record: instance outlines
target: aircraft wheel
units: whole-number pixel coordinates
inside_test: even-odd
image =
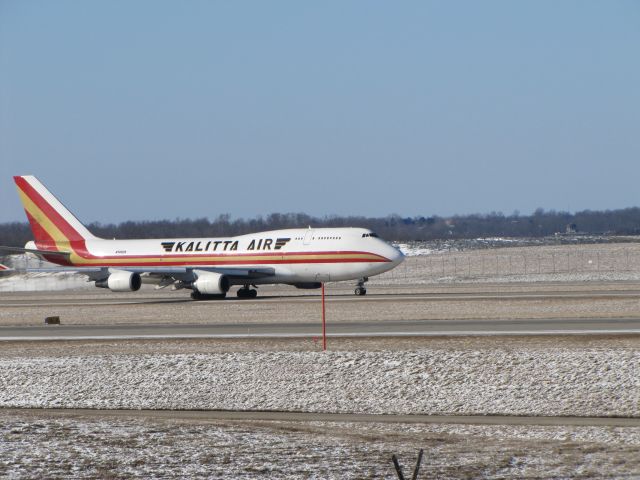
[[[361,296],[366,295],[366,289],[362,287],[357,287],[355,290],[355,295]]]
[[[241,288],[237,291],[237,297],[243,299],[251,298],[256,298],[257,296],[257,292],[255,289]]]

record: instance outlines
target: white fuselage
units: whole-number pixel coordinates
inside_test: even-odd
[[[404,257],[399,250],[380,239],[369,230],[358,228],[311,228],[269,231],[233,237],[123,240],[86,239],[84,247],[76,246],[70,259],[73,266],[97,266],[117,268],[138,267],[147,267],[151,270],[175,267],[187,267],[197,269],[235,270],[240,269],[273,269],[273,275],[254,280],[250,283],[292,283],[337,281],[358,279],[379,274],[389,270],[401,263]]]

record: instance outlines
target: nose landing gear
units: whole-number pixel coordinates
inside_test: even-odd
[[[368,277],[364,277],[358,280],[357,286],[354,292],[356,296],[361,296],[366,295],[367,290],[366,290],[365,286],[365,282],[369,281],[368,280]]]

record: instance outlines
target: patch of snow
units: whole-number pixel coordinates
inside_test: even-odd
[[[95,288],[93,283],[87,282],[86,277],[81,275],[65,272],[57,273],[35,273],[17,274],[10,276],[0,278],[0,292],[13,292],[44,291],[81,290]]]
[[[640,416],[640,352],[626,349],[608,350],[586,348],[567,351],[560,349],[509,351],[436,350],[357,352],[246,352],[169,355],[111,355],[80,357],[12,358],[0,360],[0,406],[78,408],[273,410],[319,412],[422,414],[464,414],[631,416]]]
[[[507,426],[334,423],[328,422],[250,422],[190,421],[129,416],[115,417],[103,416],[55,417],[33,413],[0,412],[0,477],[15,479],[48,478],[202,478],[337,479],[396,478],[391,461],[391,453],[397,454],[405,473],[412,470],[418,449],[425,449],[419,478],[477,478],[481,471],[483,477],[508,479],[533,478],[574,478],[578,467],[580,478],[635,478],[638,470],[637,449],[640,432],[639,428],[573,427],[517,427]]]

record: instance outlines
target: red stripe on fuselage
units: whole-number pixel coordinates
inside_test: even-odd
[[[305,255],[307,256],[314,255],[375,255],[379,259],[371,261],[390,261],[387,258],[371,252],[361,251],[313,251],[309,252],[305,251],[277,252],[259,252],[227,253],[220,253],[202,252],[183,254],[173,254],[165,255],[161,254],[149,255],[129,255],[107,256],[97,256],[88,252],[85,258],[94,259],[102,259],[106,260],[113,259],[122,259],[159,258],[186,259],[194,257],[227,258],[233,258],[250,256],[271,257],[277,257],[299,255]]]
[[[131,267],[143,267],[182,266],[186,267],[195,266],[214,266],[222,268],[227,267],[234,267],[240,265],[285,265],[289,264],[344,263],[381,263],[388,262],[388,260],[377,260],[353,258],[348,259],[309,259],[287,260],[283,259],[279,260],[239,261],[230,262],[210,261],[188,262],[183,261],[157,262],[134,262],[123,264],[114,264],[113,262],[93,263],[88,264],[76,263],[74,265],[79,267],[86,266],[122,268]]]
[[[379,263],[390,262],[387,258],[368,252],[349,251],[337,252],[289,252],[257,254],[253,253],[224,254],[212,255],[173,255],[159,256],[155,255],[125,256],[109,256],[101,257],[91,256],[93,260],[102,260],[102,262],[92,262],[84,265],[99,266],[135,266],[139,267],[150,266],[214,266],[258,265],[283,264],[324,263]],[[292,259],[288,257],[301,255],[326,257],[334,255],[347,255],[347,258],[310,258]],[[348,257],[348,255],[376,255],[377,258],[368,258]],[[142,262],[138,260],[156,257],[161,260],[150,262]],[[126,264],[109,262],[114,259],[129,260]],[[243,257],[263,257],[259,259],[247,259]],[[204,259],[196,261],[190,259],[199,257]],[[82,265],[81,261],[76,265]]]

